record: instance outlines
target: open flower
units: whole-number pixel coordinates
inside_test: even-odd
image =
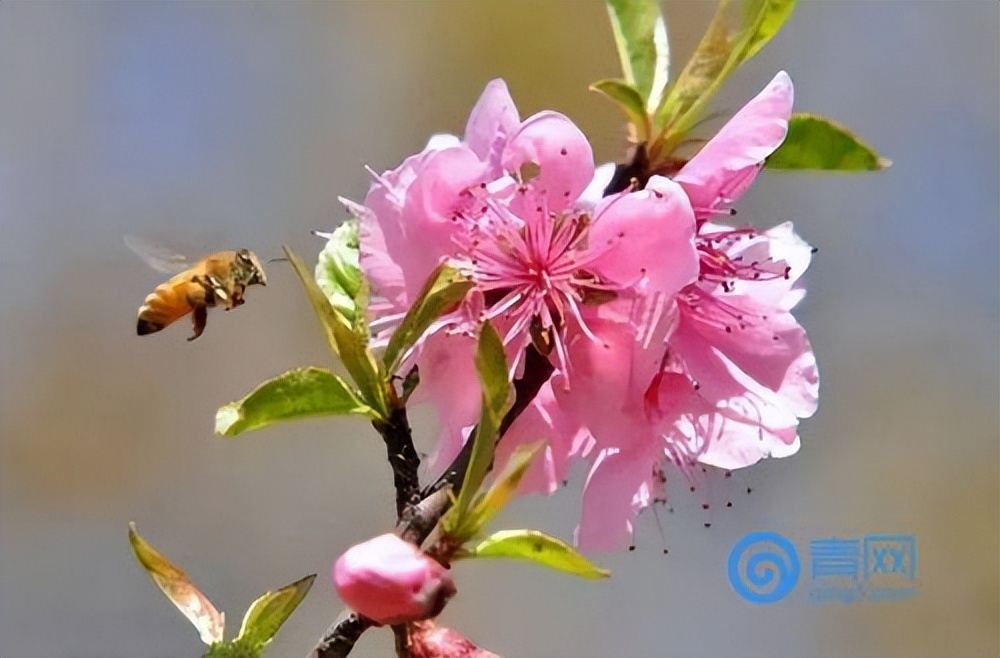
[[[812,250],[785,225],[767,231],[723,226],[709,220],[726,215],[785,136],[792,100],[791,80],[782,72],[671,179],[653,175],[643,189],[596,199],[592,153],[585,138],[566,116],[546,111],[521,121],[502,81],[491,82],[473,111],[464,140],[440,136],[393,171],[377,176],[363,207],[354,208],[360,219],[361,264],[382,302],[373,325],[391,328],[394,318],[401,317],[432,270],[445,260],[467,274],[474,286],[458,310],[442,319],[417,347],[411,360],[420,366],[421,384],[416,394],[436,406],[442,426],[435,463],[446,463],[459,451],[479,413],[479,391],[473,364],[476,329],[488,318],[500,330],[515,377],[531,344],[553,364],[554,376],[506,433],[497,457],[502,460],[518,443],[546,438],[549,446],[526,476],[522,490],[552,491],[575,457],[591,461],[577,541],[586,548],[614,548],[626,541],[636,514],[662,495],[667,465],[689,473],[696,462],[733,469],[798,450],[797,421],[814,413],[818,389],[815,361],[805,333],[790,313],[804,293],[795,284],[808,265]]]
[[[459,309],[443,319],[418,346],[412,359],[420,368],[422,382],[415,395],[435,404],[443,427],[434,462],[445,463],[458,452],[477,416],[480,394],[473,367],[474,337],[483,320],[490,320],[502,334],[513,376],[523,365],[524,350],[532,343],[551,359],[566,387],[575,379],[567,345],[579,337],[600,346],[603,341],[595,324],[602,315],[615,314],[618,322],[635,326],[673,311],[675,295],[697,276],[698,260],[693,244],[695,221],[689,201],[679,185],[663,177],[650,182],[645,190],[614,195],[595,204],[579,200],[595,174],[591,146],[577,127],[564,115],[546,110],[521,121],[503,82],[496,79],[488,85],[469,119],[464,140],[436,137],[423,152],[407,159],[397,169],[377,176],[362,207],[354,207],[360,221],[360,264],[383,303],[372,326],[386,327],[403,315],[433,269],[445,260],[465,273],[475,285]],[[572,423],[553,421],[549,427],[565,428],[550,440],[560,445],[551,460],[550,481],[557,479],[580,429]],[[507,446],[518,442],[521,432],[513,426]]]
[[[611,350],[605,354],[582,342],[571,347],[574,364],[589,369],[593,377],[577,377],[595,390],[578,386],[566,393],[562,406],[576,410],[594,437],[587,456],[593,464],[585,487],[582,521],[577,534],[579,544],[593,548],[615,548],[626,542],[636,513],[663,495],[664,465],[672,465],[689,474],[696,462],[731,469],[750,465],[767,456],[782,457],[798,451],[797,421],[815,412],[818,394],[818,374],[810,343],[790,311],[805,293],[796,283],[809,264],[812,249],[795,235],[788,223],[767,231],[718,225],[708,220],[727,214],[759,172],[764,160],[784,139],[792,103],[792,83],[783,71],[708,142],[675,177],[691,200],[699,224],[695,243],[700,262],[698,279],[684,287],[677,297],[676,315],[649,329],[647,341],[637,341],[625,325],[601,332]]]

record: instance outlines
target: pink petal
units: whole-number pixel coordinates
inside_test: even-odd
[[[698,334],[705,344],[719,351],[756,381],[776,392],[784,381],[791,365],[811,349],[804,330],[791,314],[775,309],[757,306],[754,300],[745,297],[701,294],[695,307],[681,305],[681,323],[687,329]]]
[[[722,424],[722,431],[710,441],[707,448],[698,459],[702,463],[725,469],[735,469],[752,465],[767,457],[779,458],[791,455],[798,451],[800,445],[795,426],[781,428],[776,430],[765,428],[753,423],[743,423],[727,418]]]
[[[680,373],[666,372],[657,375],[650,387],[650,393],[647,397],[647,414],[653,422],[675,424],[682,418],[694,418],[715,412],[715,407],[701,396],[689,377]]]
[[[644,498],[643,493],[654,489],[653,479],[654,457],[648,452],[642,450],[617,452],[613,450],[605,450],[600,454],[591,470],[584,487],[581,520],[575,534],[575,542],[582,548],[588,550],[615,550],[625,547],[630,540],[634,521]]]
[[[723,127],[674,177],[690,195],[693,206],[698,209],[715,207],[720,196],[735,200],[748,185],[747,177],[756,175],[755,168],[781,144],[785,137],[793,100],[793,85],[787,74],[782,70],[759,94],[738,112]]]
[[[499,173],[500,154],[510,137],[517,129],[520,123],[518,112],[505,83],[502,79],[494,79],[488,83],[470,114],[465,131],[465,140],[469,147],[482,161],[487,162],[494,173]]]
[[[593,208],[603,199],[604,191],[610,183],[613,177],[616,167],[615,163],[611,162],[600,165],[596,168],[592,180],[580,195],[576,205],[577,209],[592,214]]]
[[[521,481],[518,493],[552,493],[557,490],[566,476],[570,456],[575,452],[585,433],[576,416],[566,413],[557,403],[548,381],[542,387],[532,404],[515,420],[498,445],[496,453],[496,464],[505,464],[517,446],[533,443],[540,440],[547,440],[547,445],[535,459]]]
[[[372,286],[373,292],[386,298],[398,309],[404,309],[407,301],[404,269],[395,256],[404,252],[408,241],[402,219],[402,209],[406,191],[416,176],[415,171],[427,156],[422,153],[407,158],[397,169],[385,172],[372,184],[364,203],[365,211],[359,217],[360,264]]]
[[[389,248],[391,257],[399,264],[405,278],[408,299],[414,299],[430,274],[444,259],[455,254],[456,247],[453,237],[459,228],[455,220],[455,213],[468,209],[476,200],[465,191],[479,186],[485,175],[486,166],[466,147],[455,147],[432,152],[422,161],[417,177],[407,190],[400,221],[403,226],[403,241]]]
[[[711,402],[717,402],[741,397],[746,394],[748,388],[734,376],[730,365],[713,346],[696,329],[688,318],[688,314],[682,311],[681,319],[670,339],[670,349],[683,362],[686,372],[699,386],[700,395]]]
[[[785,379],[776,392],[782,403],[799,418],[811,417],[815,412],[818,406],[819,384],[819,377],[817,363],[811,348],[807,343],[807,350],[803,352],[799,358],[789,366]]]
[[[438,422],[438,439],[428,465],[432,471],[439,471],[445,468],[459,452],[467,437],[467,429],[475,424],[480,414],[481,390],[474,363],[476,344],[473,338],[463,335],[449,335],[441,331],[427,337],[421,345],[416,361],[419,368],[420,382],[409,401],[414,404],[426,402],[435,408]]]
[[[591,266],[601,275],[619,283],[637,281],[643,276],[647,277],[650,291],[672,295],[696,278],[698,271],[698,258],[693,241],[695,230],[694,214],[686,196],[680,186],[664,177],[653,176],[644,190],[606,198],[598,205],[590,235],[591,249],[604,249],[612,245],[607,254]]]
[[[590,318],[587,324],[599,339],[595,341],[581,332],[568,337],[568,353],[571,370],[568,376],[558,372],[552,381],[552,389],[561,407],[577,417],[597,434],[604,434],[605,423],[609,423],[612,430],[616,420],[630,403],[636,412],[641,412],[641,404],[636,393],[645,388],[646,382],[637,383],[633,371],[633,353],[637,344],[634,329],[626,323],[618,323],[600,318]]]
[[[536,164],[539,170],[536,177],[525,181],[537,197],[531,202],[544,203],[544,211],[558,213],[570,207],[592,180],[594,172],[593,153],[588,140],[572,121],[564,115],[550,111],[543,111],[528,118],[511,138],[502,155],[503,169],[512,174],[520,173],[523,166],[529,163]]]

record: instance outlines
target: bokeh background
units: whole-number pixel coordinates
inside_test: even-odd
[[[273,644],[272,656],[302,656],[341,608],[326,575],[334,558],[350,544],[386,530],[392,519],[392,492],[383,450],[371,428],[353,419],[297,422],[227,440],[212,436],[214,410],[267,378],[294,366],[330,362],[300,285],[281,263],[270,266],[270,286],[251,290],[238,313],[212,313],[205,336],[188,344],[186,323],[142,340],[134,335],[134,311],[159,278],[123,246],[123,235],[169,240],[194,254],[241,245],[275,257],[284,242],[312,259],[321,245],[307,231],[332,227],[344,217],[337,195],[361,199],[369,183],[363,165],[382,171],[421,147],[432,132],[460,132],[479,91],[492,77],[504,76],[524,117],[546,107],[568,113],[593,140],[599,162],[622,157],[622,120],[610,104],[586,90],[590,81],[619,74],[608,24],[601,2],[65,3],[3,1],[0,13],[0,656],[197,656],[199,639],[136,565],[125,538],[128,520],[187,571],[237,626],[247,604],[263,591],[317,571],[318,584]],[[809,295],[798,311],[817,350],[823,382],[820,412],[802,425],[801,453],[710,482],[694,494],[674,478],[673,508],[642,516],[633,552],[593,556],[615,572],[611,581],[585,582],[515,562],[461,563],[455,567],[460,590],[443,621],[507,656],[998,656],[998,641],[998,462],[998,191],[1000,4],[942,2],[804,2],[783,32],[724,89],[714,107],[730,114],[783,68],[796,80],[796,109],[823,113],[851,126],[896,163],[884,173],[860,176],[765,174],[741,205],[740,218],[765,226],[790,219],[819,252],[808,275]],[[913,534],[919,545],[917,595],[903,602],[820,604],[809,599],[808,561],[798,587],[781,603],[756,607],[737,597],[725,579],[729,549],[747,531],[780,531],[805,551],[810,538],[887,533]],[[518,500],[495,527],[536,527],[571,538],[583,472],[556,497]],[[712,15],[711,2],[666,3],[677,72]],[[365,634],[355,655],[389,655],[392,638],[385,631]],[[425,450],[432,419],[416,415]]]

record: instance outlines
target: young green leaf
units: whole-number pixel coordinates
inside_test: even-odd
[[[316,234],[329,237],[326,244],[319,254],[315,274],[316,281],[335,309],[351,322],[358,314],[358,296],[362,289],[363,275],[359,265],[359,250],[358,219],[348,219],[330,234]],[[366,307],[362,305],[360,314],[364,313]]]
[[[176,566],[139,535],[134,522],[129,522],[129,541],[132,549],[141,566],[146,570],[154,582],[177,608],[198,630],[201,640],[206,644],[210,645],[223,641],[224,615],[216,610],[211,602],[190,580],[184,571]]]
[[[644,142],[649,138],[650,126],[643,99],[639,91],[630,83],[615,79],[605,79],[590,84],[590,90],[600,93],[616,103],[622,110],[631,124],[634,128],[637,141]]]
[[[742,51],[738,65],[754,57],[784,26],[793,13],[797,0],[764,0],[758,8],[754,3],[747,3],[747,12],[756,13],[755,27]]]
[[[340,350],[335,334],[334,327],[339,326],[349,326],[348,321],[334,309],[330,301],[310,273],[304,262],[293,252],[287,247],[282,247],[293,269],[304,286],[308,299],[314,310],[319,320],[331,350],[339,356]]]
[[[260,658],[263,654],[263,647],[255,645],[245,641],[237,639],[238,640],[225,641],[211,645],[202,658]]]
[[[289,371],[261,384],[245,397],[222,407],[216,412],[215,433],[225,436],[234,436],[248,430],[256,429],[278,421],[324,415],[362,414],[372,418],[376,417],[375,412],[358,398],[356,393],[338,376],[328,370],[316,367],[308,367]]]
[[[790,117],[787,135],[783,143],[765,162],[767,168],[777,170],[871,171],[881,170],[890,166],[891,161],[878,155],[876,151],[845,127],[827,118],[809,114],[794,114]]]
[[[717,10],[706,32],[685,68],[668,91],[654,115],[654,124],[656,128],[670,133],[676,139],[680,139],[698,120],[707,103],[730,74],[759,51],[781,28],[794,10],[796,0],[720,0]]]
[[[286,256],[306,289],[307,295],[317,314],[331,347],[340,358],[359,390],[363,400],[381,418],[388,418],[388,377],[384,374],[378,361],[367,347],[367,338],[363,322],[350,322],[334,309],[300,258],[285,246]]]
[[[604,578],[610,576],[610,571],[596,566],[573,548],[560,540],[535,530],[509,530],[495,533],[480,543],[467,554],[468,557],[493,558],[511,558],[530,561],[542,566],[590,579]]]
[[[416,300],[392,335],[383,355],[383,362],[388,373],[395,373],[406,352],[423,334],[431,324],[443,314],[455,308],[472,286],[472,282],[458,271],[446,265],[442,264],[435,269],[428,278]]]
[[[518,446],[513,452],[503,470],[496,478],[490,487],[476,503],[470,516],[475,520],[469,536],[476,534],[492,520],[508,503],[516,491],[525,473],[533,460],[545,446],[544,440],[532,444]]]
[[[508,368],[503,343],[491,322],[485,322],[481,330],[475,360],[476,370],[482,386],[484,395],[484,403],[483,414],[489,413],[498,425],[507,409],[510,398],[510,389]]]
[[[509,394],[508,372],[503,344],[492,324],[486,321],[481,329],[475,362],[483,392],[481,415],[473,435],[468,439],[474,443],[463,483],[453,510],[456,526],[462,526],[474,499],[493,462],[497,432],[508,404]]]
[[[376,358],[367,345],[367,325],[362,315],[358,315],[352,327],[348,328],[341,325],[334,326],[334,333],[340,349],[341,360],[357,386],[365,403],[373,409],[379,418],[387,418],[389,414],[388,390],[390,378],[386,375],[380,360]]]
[[[636,89],[645,107],[656,107],[669,73],[669,51],[665,21],[659,7],[659,0],[607,0],[606,4],[625,81]]]
[[[317,576],[313,574],[275,591],[269,591],[253,602],[246,612],[237,640],[243,640],[251,645],[260,647],[270,642],[277,632],[308,593]]]

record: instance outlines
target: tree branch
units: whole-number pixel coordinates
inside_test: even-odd
[[[355,613],[351,613],[348,617],[335,622],[325,633],[307,658],[346,658],[363,632],[374,625],[372,621]]]
[[[412,441],[412,433],[408,420],[405,405],[394,398],[390,418],[385,422],[372,422],[375,428],[382,437],[386,446],[388,459],[393,473],[393,480],[396,493],[396,501],[397,521],[402,518],[406,509],[418,503],[422,499],[418,471],[420,464],[420,459]]]

